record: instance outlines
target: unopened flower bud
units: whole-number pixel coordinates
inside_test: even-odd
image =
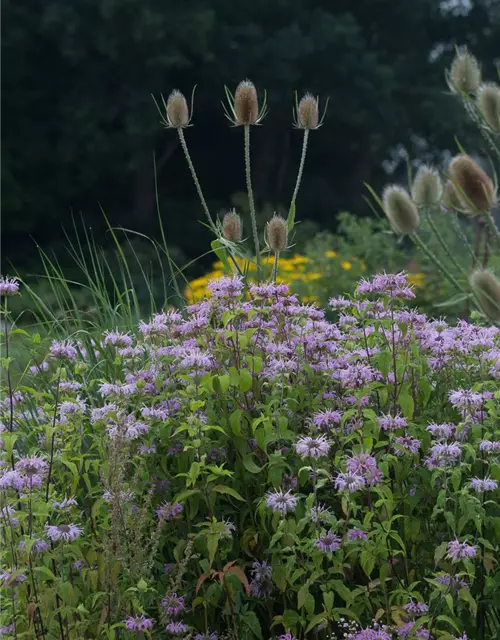
[[[438,172],[433,168],[423,165],[418,169],[413,182],[411,192],[413,200],[417,206],[430,207],[440,202],[443,194],[443,188],[441,179]]]
[[[183,94],[177,90],[173,90],[170,95],[167,101],[167,119],[170,126],[177,129],[187,127],[189,123],[189,112],[186,100]]]
[[[470,282],[472,289],[478,298],[484,311],[489,318],[495,321],[500,320],[500,282],[490,271],[475,271],[470,277]]]
[[[314,129],[318,128],[319,122],[319,112],[318,101],[314,96],[307,92],[300,101],[297,111],[297,127],[303,129]]]
[[[226,240],[236,243],[241,241],[242,237],[242,223],[241,218],[234,210],[225,214],[223,219],[222,226],[223,235]]]
[[[462,208],[473,213],[489,211],[494,205],[496,201],[496,192],[492,181],[481,167],[468,155],[463,154],[455,157],[451,162],[449,166],[449,175],[457,191],[459,197],[462,202]]]
[[[458,50],[450,68],[447,79],[450,89],[456,93],[471,93],[476,91],[479,87],[481,83],[481,71],[477,60],[465,47]]]
[[[253,83],[248,80],[243,80],[236,89],[234,100],[234,107],[235,123],[238,125],[249,125],[256,124],[259,119],[259,109],[256,89]]]
[[[274,215],[272,219],[266,224],[266,237],[267,243],[271,251],[279,253],[287,247],[288,235],[287,222],[280,216]]]
[[[485,83],[480,87],[477,98],[477,106],[484,119],[491,130],[496,133],[500,133],[500,86],[494,83]]]
[[[445,185],[443,193],[442,203],[446,210],[461,210],[463,207],[463,203],[462,203],[455,187],[452,182],[448,180]]]
[[[386,215],[394,231],[402,235],[411,234],[419,228],[420,224],[420,219],[417,208],[412,200],[406,190],[396,185],[388,185],[383,192],[383,204]]]

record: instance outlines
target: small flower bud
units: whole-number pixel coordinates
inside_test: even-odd
[[[249,125],[256,124],[259,119],[259,111],[257,93],[254,84],[248,80],[243,80],[236,89],[234,100],[234,107],[235,123],[238,125]]]
[[[406,190],[396,185],[388,185],[383,192],[383,204],[386,215],[394,231],[402,235],[407,235],[417,230],[420,225],[420,219],[417,208],[410,198]]]
[[[187,127],[190,119],[189,112],[186,100],[183,94],[177,90],[173,90],[170,95],[167,101],[167,119],[170,126],[177,129]]]
[[[423,165],[418,169],[413,182],[411,192],[413,200],[417,206],[430,207],[440,202],[443,194],[443,187],[441,179],[438,172],[433,168]]]
[[[491,130],[496,133],[500,133],[500,86],[494,83],[485,83],[480,87],[477,98],[477,106],[484,119]]]
[[[455,93],[471,93],[476,91],[479,87],[481,83],[481,71],[477,60],[465,47],[458,50],[450,68],[447,78],[448,84],[451,90]]]
[[[491,180],[481,167],[468,155],[463,154],[455,157],[451,162],[449,166],[449,175],[456,189],[464,210],[474,213],[489,211],[494,205],[496,201],[496,193],[495,188]]]
[[[223,235],[226,240],[236,243],[241,241],[242,237],[242,223],[241,218],[234,210],[225,214],[223,219],[222,226]]]
[[[470,283],[473,290],[477,296],[486,315],[491,319],[495,321],[500,319],[500,282],[490,271],[475,271],[470,277]]]
[[[307,92],[300,101],[297,111],[297,127],[303,129],[317,129],[319,124],[319,112],[318,101],[314,96]]]
[[[447,210],[461,210],[463,207],[463,203],[462,203],[455,187],[452,182],[448,180],[445,185],[443,193],[442,204]]]
[[[272,219],[266,224],[266,237],[267,243],[271,251],[279,253],[287,247],[288,235],[287,222],[280,216],[274,215]]]

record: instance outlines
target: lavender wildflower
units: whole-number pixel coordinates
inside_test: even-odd
[[[321,551],[325,553],[332,552],[339,549],[341,545],[341,539],[330,530],[326,535],[319,538],[314,541],[315,546]]]
[[[167,614],[171,616],[177,616],[180,612],[185,610],[185,604],[183,596],[178,596],[176,592],[172,592],[161,599],[161,606],[165,609]]]
[[[477,547],[474,545],[470,545],[466,542],[460,542],[456,539],[449,542],[448,545],[448,549],[447,558],[451,560],[453,563],[457,563],[462,559],[470,558],[474,558],[477,554]]]
[[[301,436],[295,446],[297,454],[302,458],[310,457],[315,459],[328,455],[330,444],[324,436],[321,436],[314,438],[307,436]]]
[[[47,536],[53,541],[57,541],[61,540],[65,542],[70,542],[75,540],[84,532],[81,528],[73,524],[68,524],[54,525],[46,524],[46,530]]]
[[[288,491],[284,492],[280,489],[273,492],[268,492],[266,495],[266,501],[267,507],[272,509],[273,512],[277,512],[283,515],[287,513],[288,511],[293,512],[296,507],[298,499]]]
[[[143,615],[138,616],[129,616],[125,621],[125,628],[130,631],[135,631],[140,632],[144,630],[148,630],[152,628],[154,623],[153,619],[147,618]]]

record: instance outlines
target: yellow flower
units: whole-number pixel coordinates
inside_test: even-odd
[[[318,272],[311,272],[307,274],[307,279],[312,280],[316,280],[322,277],[322,274]]]
[[[314,295],[310,295],[312,296],[303,296],[302,299],[305,302],[314,302],[318,300],[318,297]]]
[[[352,263],[348,261],[343,261],[341,264],[342,269],[346,270],[350,270],[352,267]]]
[[[333,258],[337,257],[337,252],[333,250],[327,250],[324,255],[329,258]]]
[[[424,286],[425,274],[421,272],[410,274],[408,276],[408,282],[413,285],[417,288],[420,288]]]
[[[291,257],[291,262],[292,262],[296,265],[305,264],[308,262],[308,258],[304,256],[300,255],[297,255],[292,258]]]

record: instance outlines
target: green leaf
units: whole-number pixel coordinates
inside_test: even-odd
[[[253,378],[251,372],[247,369],[240,369],[240,375],[239,388],[241,392],[245,392],[249,391],[252,387],[253,382]]]
[[[296,626],[300,619],[299,614],[293,610],[288,609],[283,612],[282,618],[282,622],[285,627],[288,628]]]
[[[231,269],[224,246],[217,238],[211,242],[211,247],[213,251],[216,255],[219,260],[223,263],[227,270],[231,270]]]
[[[263,469],[263,467],[259,467],[254,461],[252,457],[248,455],[243,458],[243,464],[246,470],[253,474],[255,474],[260,473]]]
[[[212,564],[216,554],[218,546],[219,537],[217,533],[209,533],[206,535],[207,541],[207,546],[210,563]]]
[[[193,495],[201,493],[200,490],[196,489],[188,489],[183,491],[176,495],[175,499],[174,497],[174,502],[181,502]]]
[[[374,569],[375,565],[375,559],[371,551],[362,551],[360,558],[360,562],[363,570],[369,578]]]
[[[260,624],[256,614],[252,611],[248,611],[241,617],[242,621],[251,631],[259,640],[262,640],[262,633]]]
[[[305,604],[306,600],[309,595],[309,583],[305,583],[299,590],[297,595],[298,603],[298,609],[302,608]]]
[[[240,501],[245,501],[245,500],[237,491],[230,487],[223,485],[216,485],[213,489],[215,492],[229,495]]]
[[[404,392],[399,395],[398,399],[398,403],[403,413],[404,417],[411,420],[413,418],[414,410],[414,402],[412,396],[408,393]]]
[[[306,629],[306,634],[314,628],[326,620],[327,620],[327,615],[326,617],[325,613],[320,613],[312,618],[308,625]]]

